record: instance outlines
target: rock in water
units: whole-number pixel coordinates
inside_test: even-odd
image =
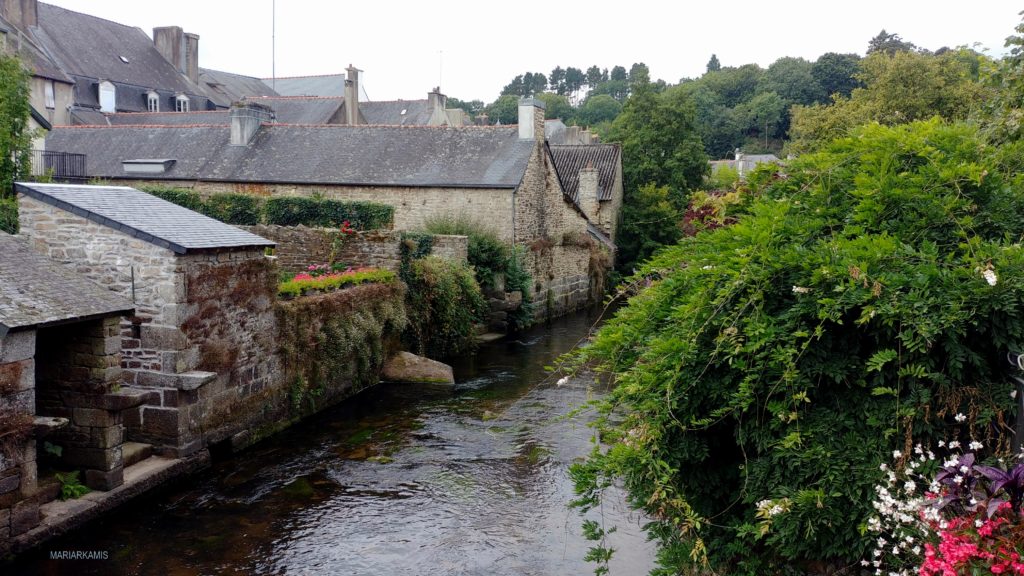
[[[382,381],[409,383],[454,384],[453,372],[451,367],[443,363],[413,354],[409,352],[402,351],[389,358],[384,364],[381,376]]]

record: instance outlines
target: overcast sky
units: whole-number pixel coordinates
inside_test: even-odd
[[[490,103],[515,75],[530,71],[548,73],[556,66],[586,68],[595,64],[603,68],[642,62],[649,66],[652,78],[672,82],[702,74],[713,52],[725,67],[754,62],[764,67],[781,56],[798,56],[813,60],[824,52],[863,53],[869,40],[883,28],[927,49],[978,43],[997,56],[1004,52],[1003,43],[1020,20],[1018,3],[1005,0],[939,0],[781,1],[683,2],[678,0],[580,1],[407,1],[276,0],[276,73],[278,77],[339,73],[350,63],[363,70],[363,87],[370,100],[424,98],[427,91],[440,83],[443,93],[465,100],[479,99]],[[272,0],[50,0],[52,4],[138,27],[151,36],[153,27],[175,25],[200,35],[200,66],[260,77],[272,75]]]

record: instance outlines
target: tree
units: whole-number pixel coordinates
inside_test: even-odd
[[[17,57],[0,54],[0,199],[13,196],[13,182],[28,175],[30,166],[29,157],[32,133],[29,127],[31,108],[29,101],[29,73]]]
[[[693,104],[683,92],[670,90],[661,94],[657,93],[647,74],[646,68],[635,68],[631,81],[631,95],[608,132],[607,140],[621,143],[624,181],[624,206],[630,204],[644,185],[652,184],[656,187],[668,187],[668,198],[680,215],[688,191],[699,186],[708,169],[707,157],[695,128]],[[620,249],[619,266],[628,271],[645,253],[641,248],[647,245],[644,238],[658,238],[665,223],[639,219],[638,212],[623,211],[623,231],[618,240],[629,248]]]
[[[712,54],[711,58],[707,64],[706,69],[707,72],[716,72],[721,70],[721,65],[718,58],[716,54]]]
[[[566,93],[565,84],[565,71],[559,66],[552,70],[549,79],[550,90],[558,94],[564,95]]]
[[[826,95],[812,73],[813,64],[802,58],[782,57],[771,64],[758,81],[758,93],[773,92],[789,104],[800,104],[807,105],[826,100]]]
[[[704,145],[706,154],[715,160],[725,158],[741,145],[743,123],[737,120],[734,110],[723,105],[721,97],[705,83],[699,80],[686,82],[668,89],[667,92],[680,91],[694,104],[695,120],[695,127]]]
[[[742,102],[750,99],[756,93],[759,81],[764,72],[757,64],[747,64],[737,68],[731,67],[726,67],[716,72],[707,73],[698,80],[706,85],[720,96],[722,105],[731,108]]]
[[[548,81],[543,73],[536,73],[528,72],[522,75],[518,75],[508,84],[502,90],[501,95],[512,95],[525,97],[529,97],[546,89]]]
[[[682,212],[673,200],[674,194],[667,186],[660,186],[650,183],[639,187],[630,196],[630,200],[622,205],[622,223],[617,237],[618,257],[626,263],[621,269],[627,273],[631,272],[634,265],[646,261],[660,248],[677,243],[682,236],[681,224]]]
[[[849,97],[853,90],[860,85],[855,75],[859,72],[859,63],[861,59],[857,54],[840,54],[832,52],[821,55],[812,67],[811,74],[823,90],[825,95],[830,97],[834,94]]]
[[[612,122],[621,113],[623,105],[617,100],[608,94],[591,95],[580,107],[577,111],[576,117],[581,124],[591,126],[606,122]]]
[[[514,124],[518,123],[518,103],[519,97],[514,95],[503,95],[487,106],[484,110],[491,124]]]
[[[607,70],[602,71],[598,66],[594,65],[587,69],[586,74],[586,84],[592,89],[596,87],[600,84],[608,80]]]
[[[610,73],[609,80],[614,81],[628,81],[628,76],[627,72],[625,68],[621,66],[614,66]]]
[[[878,35],[870,40],[867,50],[868,55],[878,52],[890,55],[890,56],[898,52],[909,52],[916,51],[917,47],[912,43],[904,41],[898,34],[888,34],[884,28]]]
[[[463,110],[468,113],[472,118],[484,111],[485,105],[481,100],[463,101],[457,98],[452,97],[448,97],[445,105],[449,108],[458,108]]]
[[[737,115],[742,118],[741,122],[763,138],[765,150],[769,150],[769,138],[782,137],[780,130],[788,108],[788,103],[775,92],[762,92],[747,102],[736,107]]]
[[[575,116],[575,111],[565,96],[560,95],[549,92],[540,92],[534,96],[545,104],[545,119],[561,119],[568,122]]]
[[[1010,48],[1009,52],[997,63],[992,68],[992,73],[986,78],[985,84],[994,95],[979,113],[989,138],[998,143],[1019,140],[1024,136],[1024,20],[1015,27],[1016,34],[1006,38],[1005,47]]]
[[[571,100],[575,100],[575,95],[581,90],[586,81],[586,76],[581,69],[573,67],[567,67],[565,71],[565,95],[569,96]]]

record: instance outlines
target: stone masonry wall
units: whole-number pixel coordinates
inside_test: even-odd
[[[175,183],[175,185],[190,188],[204,196],[219,193],[242,193],[268,197],[275,196],[306,196],[321,195],[326,198],[348,201],[367,201],[389,205],[395,208],[393,229],[398,230],[422,230],[429,221],[436,218],[463,216],[492,225],[500,238],[511,241],[513,233],[511,218],[513,203],[513,190],[505,189],[382,187],[222,183],[216,182],[194,182],[190,183]],[[158,181],[126,181],[126,185],[162,183]]]
[[[336,261],[352,266],[371,266],[397,272],[400,265],[400,252],[401,232],[383,230],[360,232],[346,237],[337,254],[334,254],[333,242],[337,233],[334,229],[258,225],[239,227],[245,230],[274,241],[277,245],[274,255],[279,268],[291,274],[305,271],[310,264],[329,263],[333,254]],[[468,239],[464,236],[435,235],[431,254],[460,262],[467,262]]]
[[[35,362],[35,330],[10,332],[0,340],[0,513],[0,544],[11,537],[24,533],[39,523],[38,503],[33,500],[37,487],[37,476],[35,438],[31,433],[26,433],[26,426],[31,426],[29,418],[35,413]]]

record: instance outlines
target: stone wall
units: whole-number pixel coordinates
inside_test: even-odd
[[[346,237],[335,254],[334,239],[338,233],[334,229],[261,225],[239,227],[245,230],[274,241],[277,245],[274,254],[279,268],[291,274],[305,271],[310,264],[329,263],[333,255],[335,261],[352,266],[370,266],[398,272],[400,265],[401,232],[383,230],[360,232]],[[468,240],[465,236],[435,235],[431,254],[460,262],[467,262]]]
[[[37,486],[35,438],[31,433],[31,418],[35,412],[34,386],[35,382],[35,330],[10,332],[0,339],[0,542],[29,530],[37,524],[39,519],[38,503],[32,500]]]

